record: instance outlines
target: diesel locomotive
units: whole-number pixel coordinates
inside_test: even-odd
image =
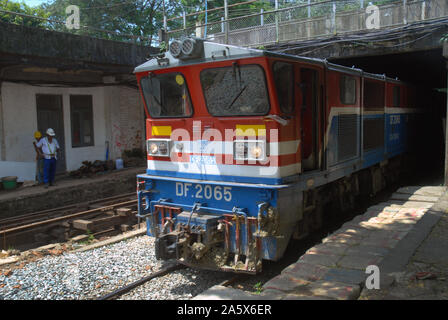
[[[174,259],[183,264],[196,268],[251,273],[261,272],[263,260],[277,260],[281,258],[291,237],[303,238],[321,226],[329,204],[336,204],[342,209],[352,207],[356,195],[362,192],[374,194],[397,176],[405,155],[412,149],[413,129],[422,110],[416,105],[415,88],[398,80],[330,63],[325,60],[219,44],[195,38],[171,41],[168,51],[153,57],[135,70],[146,113],[147,172],[137,176],[138,216],[146,220],[147,234],[155,238],[156,257],[160,259]]]

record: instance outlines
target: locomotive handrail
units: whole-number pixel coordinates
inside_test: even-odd
[[[244,212],[245,208],[239,208],[235,207],[231,210],[208,207],[198,203],[195,203],[192,205],[175,203],[171,202],[167,199],[160,199],[151,201],[149,206],[150,212],[144,215],[139,214],[135,215],[140,218],[146,218],[154,214],[154,205],[165,205],[176,206],[184,208],[184,207],[188,208],[192,211],[196,206],[196,210],[210,210],[213,212],[207,212],[215,215],[226,214],[237,214],[243,216],[247,221],[247,214],[248,213]],[[140,200],[139,203],[140,206]]]
[[[247,220],[247,213],[242,210],[247,210],[244,208],[237,208],[237,210],[231,209],[233,210],[222,209],[204,206],[200,204],[199,210],[211,210],[215,212],[207,212],[215,215],[224,214],[236,214],[234,213],[244,216]],[[198,204],[196,203],[192,205],[184,204],[180,204],[171,202],[164,199],[165,201],[154,200],[150,202],[150,207],[151,211],[152,212],[144,216],[148,216],[152,215],[153,210],[153,206],[157,204],[162,205],[169,205],[174,206],[185,207],[191,209],[196,205]]]

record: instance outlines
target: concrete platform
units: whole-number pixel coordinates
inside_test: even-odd
[[[196,300],[222,300],[237,299],[241,300],[264,299],[295,299],[299,300],[332,299],[343,300],[384,298],[391,297],[389,290],[396,282],[396,274],[402,272],[410,262],[425,260],[427,266],[436,263],[443,268],[448,265],[448,196],[446,187],[431,187],[409,187],[401,188],[392,196],[390,200],[371,207],[362,215],[356,217],[329,236],[322,240],[322,243],[310,249],[295,263],[287,267],[277,276],[264,284],[262,293],[256,295],[225,287],[215,286],[194,298]],[[380,273],[380,289],[366,289],[365,282],[370,273],[366,273],[366,268],[371,265],[378,266]],[[395,298],[406,299],[406,291],[402,288],[401,295],[395,293]],[[434,288],[427,295],[430,299],[434,294]],[[445,284],[446,295],[448,299],[448,284]]]
[[[0,219],[27,213],[55,208],[72,204],[90,201],[136,191],[136,175],[146,172],[144,167],[137,167],[135,168],[127,168],[97,175],[91,178],[60,178],[56,177],[55,186],[45,189],[44,186],[20,187],[15,190],[9,191],[2,190],[0,193]]]

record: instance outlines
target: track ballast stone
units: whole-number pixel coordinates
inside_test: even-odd
[[[72,300],[95,299],[132,282],[136,281],[161,269],[162,265],[161,261],[156,260],[154,252],[154,239],[145,235],[114,244],[83,252],[71,253],[65,253],[59,256],[47,256],[14,270],[8,274],[0,273],[0,300]],[[120,298],[127,299],[162,300],[189,299],[212,286],[221,282],[229,275],[223,273],[184,269],[159,278],[154,279],[124,295]]]

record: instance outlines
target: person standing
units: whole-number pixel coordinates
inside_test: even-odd
[[[52,128],[48,128],[46,132],[46,137],[41,139],[36,145],[37,148],[41,148],[44,156],[44,180],[45,188],[48,188],[48,186],[55,186],[54,182],[56,170],[57,154],[60,148],[56,138],[54,138],[55,134],[54,130]]]
[[[43,177],[44,157],[41,149],[36,146],[36,142],[38,143],[42,138],[42,135],[40,131],[36,131],[34,135],[34,137],[36,141],[33,141],[33,143],[36,153],[36,176],[38,181],[38,185],[43,184]]]

